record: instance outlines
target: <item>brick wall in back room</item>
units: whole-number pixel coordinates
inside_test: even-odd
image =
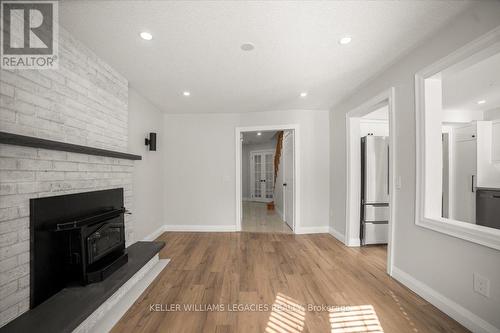
[[[32,136],[113,150],[126,151],[128,146],[128,81],[64,30],[60,28],[59,60],[59,70],[38,70],[0,71],[0,131]],[[125,187],[125,205],[132,210],[132,180],[133,162],[128,160],[0,144],[0,327],[27,310],[29,306],[29,198],[75,193],[108,188]],[[126,215],[126,229],[127,245],[133,241],[133,230],[131,217]]]

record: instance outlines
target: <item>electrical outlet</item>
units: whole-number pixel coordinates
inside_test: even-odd
[[[486,277],[482,276],[477,273],[473,273],[473,287],[474,291],[486,297],[490,297],[490,281]]]

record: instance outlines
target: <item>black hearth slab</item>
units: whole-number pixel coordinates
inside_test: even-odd
[[[39,148],[53,150],[57,150],[91,155],[111,157],[115,158],[133,160],[140,160],[143,158],[139,155],[103,149],[91,147],[56,141],[39,138],[0,131],[0,143],[12,145],[25,146],[35,148]]]
[[[84,286],[80,286],[65,288],[41,304],[12,321],[2,328],[0,328],[0,332],[26,332],[49,333],[71,332],[76,328],[102,304],[110,297],[164,247],[165,242],[137,242],[127,248],[128,255],[129,259],[127,263],[109,276],[105,281]]]

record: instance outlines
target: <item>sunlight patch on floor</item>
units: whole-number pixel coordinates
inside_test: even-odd
[[[278,292],[265,331],[269,333],[301,333],[304,327],[305,317],[305,308],[295,300]]]
[[[381,326],[377,315],[372,305],[363,305],[359,306],[351,306],[344,308],[335,309],[330,311],[329,316],[331,327],[331,333],[361,333],[365,332],[374,333],[383,333],[383,330]]]

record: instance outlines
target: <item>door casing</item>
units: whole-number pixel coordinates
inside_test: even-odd
[[[301,154],[300,147],[300,128],[299,124],[286,124],[282,125],[267,125],[261,126],[239,127],[235,127],[235,156],[236,162],[235,168],[236,178],[235,186],[236,230],[241,232],[242,210],[242,140],[242,132],[268,131],[293,130],[294,134],[294,189],[293,193],[294,219],[294,224],[293,228],[294,233],[301,233],[300,215],[301,207],[301,195],[300,158]]]
[[[359,239],[353,238],[352,233],[353,228],[359,228],[360,218],[360,193],[361,175],[358,168],[361,164],[359,127],[360,117],[368,114],[383,104],[387,104],[389,109],[389,186],[390,190],[389,203],[389,218],[388,227],[389,231],[387,257],[387,273],[392,276],[393,269],[394,245],[394,227],[395,207],[397,192],[396,183],[398,178],[395,173],[397,156],[396,137],[395,100],[395,89],[391,87],[372,98],[346,114],[346,196],[346,228],[343,243],[348,246],[359,246]]]

